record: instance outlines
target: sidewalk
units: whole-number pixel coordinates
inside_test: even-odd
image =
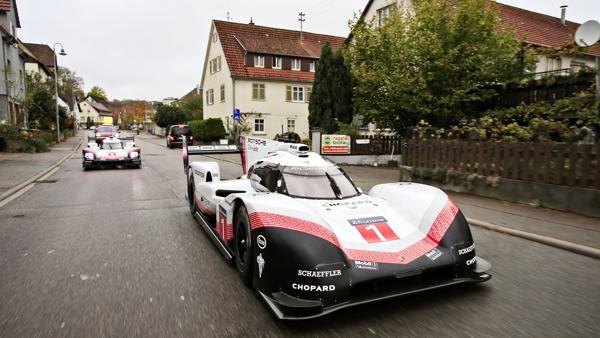
[[[50,148],[50,152],[30,154],[31,153],[10,153],[0,152],[0,195],[53,165],[74,149],[87,133],[81,129],[76,136],[72,137],[65,141],[55,145]]]

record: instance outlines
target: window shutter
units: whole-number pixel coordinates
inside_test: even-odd
[[[292,100],[292,86],[286,86],[286,101],[291,102]]]

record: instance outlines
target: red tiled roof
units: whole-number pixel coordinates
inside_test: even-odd
[[[34,55],[41,63],[47,67],[54,68],[54,59],[55,55],[52,49],[47,45],[43,44],[27,43],[23,43],[29,51],[34,54]]]
[[[514,32],[518,38],[522,39],[527,43],[540,46],[553,47],[557,48],[574,44],[574,36],[576,31],[580,24],[574,22],[566,21],[564,26],[559,18],[550,16],[507,5],[496,2],[499,17],[504,27]],[[585,52],[587,54],[600,56],[600,46],[596,45]]]
[[[111,112],[105,105],[99,102],[93,101],[92,101],[88,103],[100,113]]]
[[[297,56],[295,57],[318,59],[323,45],[328,42],[334,50],[343,44],[345,38],[341,37],[306,32],[302,33],[303,43],[300,43],[300,31],[281,29],[255,25],[213,20],[215,27],[224,51],[226,61],[233,77],[248,78],[311,82],[314,78],[314,73],[306,71],[296,71],[264,68],[246,67],[244,63],[245,51],[270,55]]]

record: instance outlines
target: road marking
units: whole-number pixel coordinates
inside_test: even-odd
[[[4,206],[17,198],[21,196],[33,187],[36,184],[31,184],[27,186],[18,191],[0,202],[0,208],[4,207]]]

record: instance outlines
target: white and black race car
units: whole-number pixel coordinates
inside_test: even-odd
[[[313,318],[350,306],[457,284],[483,282],[490,279],[490,264],[477,256],[469,227],[462,213],[443,191],[431,186],[412,183],[392,183],[376,185],[365,195],[340,168],[310,150],[306,145],[243,137],[241,147],[244,176],[234,180],[222,180],[218,163],[203,161],[188,162],[189,155],[207,153],[196,148],[190,150],[184,142],[184,168],[187,176],[189,209],[226,258],[234,260],[242,280],[256,289],[279,319],[302,319]]]
[[[101,139],[93,138],[88,137],[88,146],[82,149],[83,158],[82,163],[84,170],[109,166],[123,166],[141,169],[141,150],[136,145],[133,137],[127,137],[119,138],[113,136]]]

